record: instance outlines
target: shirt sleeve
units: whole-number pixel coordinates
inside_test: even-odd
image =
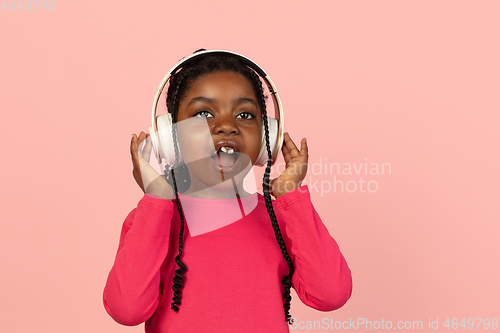
[[[352,281],[351,272],[337,244],[313,207],[307,185],[304,185],[279,197],[275,201],[276,208],[284,222],[286,233],[283,237],[295,269],[292,278],[292,286],[304,304],[320,311],[333,311],[343,306],[351,296],[352,290]]]
[[[103,300],[104,306],[109,315],[117,322],[123,325],[130,326],[138,325],[150,318],[156,310],[161,296],[160,287],[160,268],[166,257],[169,246],[169,237],[174,205],[172,201],[161,199],[145,194],[136,207],[127,216],[122,227],[119,244],[115,260],[108,277],[103,293]]]

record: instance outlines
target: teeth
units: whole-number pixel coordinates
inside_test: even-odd
[[[221,147],[221,150],[225,153],[229,154],[233,154],[234,153],[234,149],[231,147]]]

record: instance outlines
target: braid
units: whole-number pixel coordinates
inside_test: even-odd
[[[180,102],[185,96],[190,84],[202,76],[215,72],[232,71],[241,74],[249,80],[253,87],[260,104],[265,131],[267,153],[269,157],[266,168],[263,181],[263,189],[266,206],[279,247],[286,262],[289,268],[289,274],[282,278],[282,283],[284,286],[284,294],[283,292],[285,319],[290,325],[294,322],[289,313],[291,297],[290,295],[291,281],[294,270],[294,265],[287,251],[277,220],[272,204],[269,187],[269,180],[272,160],[266,106],[264,93],[259,76],[256,72],[239,61],[230,55],[207,55],[201,59],[194,61],[190,64],[184,67],[170,78],[170,84],[167,93],[167,111],[173,115],[173,122],[177,122],[177,115]],[[178,197],[178,192],[174,170],[171,170],[176,199],[176,203],[181,219],[181,224],[179,240],[179,254],[174,259],[180,268],[175,271],[175,275],[173,279],[173,286],[174,294],[173,301],[171,308],[176,311],[180,309],[175,305],[180,305],[180,291],[183,286],[183,275],[187,269],[185,265],[180,259],[182,255],[184,223],[184,217]],[[175,125],[173,135],[175,154],[177,164],[178,158],[177,131]],[[206,49],[200,49],[195,52],[202,51]]]
[[[174,295],[172,299],[171,307],[175,312],[180,311],[177,305],[181,305],[180,298],[180,292],[183,285],[184,274],[187,270],[187,266],[181,261],[183,250],[184,217],[178,196],[178,191],[176,182],[174,169],[172,167],[172,177],[174,186],[175,196],[175,200],[177,207],[181,220],[181,225],[180,229],[178,254],[175,258],[175,261],[179,267],[175,272],[172,289],[174,290]],[[177,165],[179,159],[179,155],[178,146],[176,138],[177,134],[177,126],[173,126],[173,138],[175,153],[175,161]],[[173,103],[174,107],[177,100],[177,95],[181,81],[177,85],[172,103]],[[176,121],[176,114],[174,114],[174,118]]]
[[[282,279],[282,283],[284,286],[283,298],[285,299],[284,307],[285,315],[285,320],[291,325],[293,322],[289,313],[291,297],[290,292],[291,284],[291,280],[294,270],[294,266],[285,246],[272,204],[269,187],[269,180],[272,160],[272,156],[270,148],[269,131],[267,117],[266,105],[263,101],[261,104],[262,112],[262,117],[265,128],[266,146],[269,159],[268,160],[264,176],[263,187],[264,196],[268,213],[272,222],[272,226],[283,256],[286,261],[289,268],[289,274]],[[259,83],[259,91],[262,102],[264,99],[262,87]]]

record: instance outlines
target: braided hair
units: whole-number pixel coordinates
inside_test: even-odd
[[[190,84],[205,75],[216,72],[234,72],[243,75],[251,84],[254,90],[261,108],[264,127],[268,158],[263,181],[263,189],[266,206],[278,244],[289,269],[289,274],[283,277],[282,282],[284,289],[283,297],[284,303],[285,320],[291,325],[293,321],[289,313],[291,297],[290,293],[291,281],[294,270],[294,266],[285,246],[272,204],[269,186],[269,180],[272,160],[265,98],[259,75],[231,54],[207,54],[206,56],[192,62],[170,77],[170,82],[167,94],[167,111],[172,114],[173,123],[177,123],[179,104],[186,95]],[[171,184],[175,192],[175,201],[181,220],[179,240],[179,253],[174,259],[179,267],[175,272],[172,289],[174,290],[171,307],[174,311],[178,311],[181,300],[180,294],[184,280],[184,274],[188,269],[181,259],[183,251],[184,216],[178,197],[178,191],[182,193],[189,188],[190,182],[186,165],[178,161],[179,150],[177,140],[177,126],[173,126],[173,140],[177,167],[175,169],[178,174],[182,174],[181,181],[178,189],[174,169],[165,172],[167,181]],[[195,53],[206,49],[198,49]]]

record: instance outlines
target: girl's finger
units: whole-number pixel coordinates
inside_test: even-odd
[[[285,143],[289,151],[290,157],[293,158],[299,156],[299,152],[296,146],[293,142],[288,133],[285,133]]]
[[[148,150],[149,150],[152,145],[151,144],[151,140],[149,136],[146,136],[145,141],[145,149]]]
[[[145,158],[146,148],[146,146],[147,140],[143,139],[138,146],[138,156],[141,158]]]
[[[137,143],[137,139],[135,133],[132,135],[130,150],[133,164],[135,166],[139,165],[138,164],[138,156]]]
[[[286,163],[290,158],[291,158],[289,152],[289,150],[285,144],[283,144],[282,147],[282,152]]]
[[[308,152],[307,139],[305,138],[303,138],[301,142],[301,148],[300,155],[306,157],[306,160],[308,157]]]
[[[149,134],[150,133],[146,133],[145,136],[144,140],[146,141],[146,145],[152,145],[152,139]],[[148,148],[149,150],[149,147]]]
[[[132,136],[131,149],[132,158],[134,162],[139,163],[139,158],[141,154],[141,150],[142,146],[141,146],[145,138],[145,136],[144,132],[141,132],[138,138],[135,134],[135,132]]]
[[[147,135],[145,140],[145,144],[143,152],[143,158],[149,163],[150,158],[152,149],[152,143],[151,138]]]
[[[130,149],[130,151],[133,158],[134,152],[134,148],[136,136],[135,133],[133,134],[132,135]]]
[[[137,149],[140,155],[141,154],[142,156],[142,152],[144,151],[144,141],[147,137],[147,136],[142,130],[138,138],[137,143]]]

